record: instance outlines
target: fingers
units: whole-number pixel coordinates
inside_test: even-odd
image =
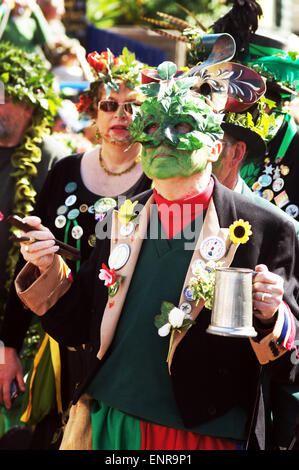
[[[10,381],[6,380],[3,384],[3,401],[4,405],[8,410],[11,406],[11,401],[10,392],[12,384],[12,380]]]
[[[265,265],[258,265],[255,269],[257,273],[253,281],[253,309],[260,313],[255,312],[255,315],[262,320],[268,320],[273,317],[282,301],[284,292],[283,283],[283,279],[278,275],[269,271]]]
[[[23,371],[21,370],[17,373],[16,377],[17,385],[20,392],[24,392],[25,390],[25,385],[23,377]]]

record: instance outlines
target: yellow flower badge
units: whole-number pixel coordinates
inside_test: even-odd
[[[252,235],[251,226],[248,221],[244,221],[243,219],[240,219],[229,226],[229,234],[231,242],[235,244],[244,244],[248,241],[250,236]]]
[[[129,222],[137,217],[137,215],[134,211],[134,208],[138,201],[135,201],[133,204],[128,198],[122,205],[119,210],[118,213],[118,218],[123,226],[129,224]]]

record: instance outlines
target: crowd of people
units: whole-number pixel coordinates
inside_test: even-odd
[[[299,445],[299,305],[299,194],[296,185],[298,128],[293,100],[297,97],[299,61],[283,42],[255,34],[262,10],[256,1],[235,2],[232,10],[204,32],[196,26],[183,31],[188,47],[187,65],[181,70],[169,60],[154,68],[142,63],[125,47],[118,58],[109,50],[87,54],[78,41],[68,38],[63,27],[64,2],[56,0],[4,0],[0,14],[0,74],[5,98],[0,103],[0,213],[0,353],[0,449],[97,450],[217,450],[296,449]],[[209,327],[212,321],[215,275],[222,270],[233,272],[250,269],[252,277],[252,334],[246,334],[241,328]],[[74,100],[61,100],[58,82],[66,77],[90,82],[87,88]],[[8,219],[14,213],[29,227],[11,226]],[[230,285],[222,304],[238,294]],[[241,31],[236,18],[245,20]],[[79,115],[87,125],[80,127]]]

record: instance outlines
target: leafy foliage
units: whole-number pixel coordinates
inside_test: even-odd
[[[259,113],[257,119],[254,119],[250,112],[242,113],[227,113],[226,120],[227,123],[232,123],[249,129],[261,136],[266,142],[269,142],[277,132],[277,131],[281,124],[281,120],[275,112],[271,113],[267,112],[267,104],[270,109],[276,104],[274,102],[263,97],[261,97],[257,105]]]
[[[222,115],[218,115],[213,112],[211,107],[206,103],[203,97],[191,94],[190,88],[197,82],[196,77],[180,77],[175,81],[176,66],[171,62],[166,61],[159,66],[157,71],[162,81],[158,83],[150,83],[139,87],[142,94],[147,98],[140,108],[136,110],[133,122],[129,126],[130,132],[135,142],[140,142],[148,146],[159,146],[163,140],[181,150],[193,150],[202,148],[205,145],[212,146],[215,141],[222,137],[223,133],[220,126],[222,119]],[[182,121],[190,123],[191,127],[191,132],[178,133],[175,129],[175,125]],[[159,125],[158,129],[153,133],[147,132],[148,127],[155,124]]]
[[[157,10],[172,15],[182,19],[186,19],[186,13],[178,4],[178,3],[190,11],[194,11],[194,0],[183,0],[179,2],[165,2],[165,0],[87,0],[87,18],[99,28],[108,28],[117,25],[135,25],[144,24],[142,16],[155,18]],[[209,25],[225,11],[229,8],[219,2],[219,0],[197,0],[196,5],[196,12]]]
[[[31,54],[24,51],[7,42],[0,42],[0,79],[4,85],[6,95],[10,96],[15,103],[25,102],[34,107],[39,107],[48,114],[54,116],[56,113],[59,101],[53,89],[53,75],[47,69],[38,54],[33,53]]]

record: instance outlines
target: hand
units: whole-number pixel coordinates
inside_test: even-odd
[[[21,243],[21,252],[25,260],[29,262],[38,267],[41,273],[47,270],[53,262],[55,252],[59,250],[59,246],[55,245],[54,236],[47,227],[44,227],[41,223],[41,219],[34,216],[24,217],[23,221],[27,223],[36,228],[37,229],[23,234],[28,237],[32,238],[37,241],[30,244]]]
[[[10,392],[13,380],[16,379],[17,386],[21,393],[25,391],[25,386],[23,378],[23,372],[20,360],[15,349],[11,347],[4,347],[4,364],[0,364],[0,402],[4,404],[7,409],[11,408],[11,403]]]
[[[261,321],[265,323],[269,322],[275,314],[279,307],[282,301],[284,292],[283,285],[283,280],[280,276],[269,271],[267,266],[261,264],[256,266],[255,270],[259,273],[255,275],[253,282],[253,308],[260,313],[254,312],[255,316]]]

